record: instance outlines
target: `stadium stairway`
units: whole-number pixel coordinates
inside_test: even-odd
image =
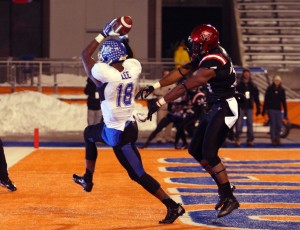
[[[299,66],[300,62],[300,4],[299,0],[234,0],[234,4],[237,26],[238,35],[242,53],[241,57],[244,57],[242,61],[243,66],[287,68],[295,68]]]

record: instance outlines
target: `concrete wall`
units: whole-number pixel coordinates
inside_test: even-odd
[[[133,19],[133,26],[131,32],[129,33],[130,43],[134,52],[135,57],[140,59],[147,58],[148,54],[147,50],[148,38],[148,0],[50,0],[50,58],[66,58],[79,57],[82,50],[98,33],[107,22],[114,18],[124,15],[130,15]]]

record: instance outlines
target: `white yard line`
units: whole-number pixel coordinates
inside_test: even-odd
[[[4,150],[7,163],[8,167],[8,168],[19,162],[22,159],[34,151],[35,149],[31,147],[4,147]]]

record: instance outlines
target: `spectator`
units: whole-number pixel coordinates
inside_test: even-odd
[[[87,117],[87,121],[88,125],[93,125],[99,123],[100,123],[102,115],[100,105],[100,100],[98,91],[96,86],[89,77],[87,80],[86,88],[85,86],[84,92],[87,96],[88,94],[87,103],[88,110]]]
[[[186,136],[182,134],[181,129],[178,133],[178,128],[180,127],[183,120],[183,116],[182,103],[178,102],[173,102],[175,103],[169,103],[168,106],[168,112],[165,117],[163,117],[157,125],[156,129],[151,133],[146,141],[140,148],[147,148],[150,143],[157,135],[159,133],[166,127],[169,125],[174,123],[175,128],[176,126],[177,131],[175,136],[175,140],[174,147],[177,149],[179,149],[178,143],[180,138],[182,139],[183,143],[182,147],[187,147],[187,143],[185,137]]]
[[[174,61],[176,65],[176,68],[178,68],[187,63],[190,62],[190,57],[185,44],[184,42],[180,42],[180,43],[174,53]]]
[[[247,130],[247,146],[251,147],[254,145],[253,122],[253,105],[255,102],[256,106],[256,115],[257,117],[260,113],[261,115],[261,110],[259,98],[259,91],[257,87],[252,81],[251,77],[251,73],[249,69],[244,69],[242,74],[240,83],[238,84],[236,88],[238,92],[244,94],[246,99],[241,105],[239,110],[240,114],[237,122],[235,126],[236,130],[235,135],[235,145],[239,148],[241,143],[240,138],[240,136],[242,132],[244,120],[244,118],[246,118]]]
[[[280,76],[276,75],[273,79],[273,83],[267,88],[265,95],[262,115],[264,116],[267,111],[270,122],[270,129],[271,141],[272,145],[277,146],[281,144],[280,139],[280,135],[282,123],[282,112],[281,114],[282,108],[284,112],[283,117],[288,120],[287,112],[287,108],[285,90],[282,86],[282,81]]]
[[[187,133],[189,137],[192,137],[195,130],[201,121],[204,119],[206,111],[206,102],[205,89],[202,87],[200,87],[195,90],[190,90],[189,96],[190,100],[189,105],[190,103],[190,108],[186,111],[186,115],[183,124],[184,128]]]

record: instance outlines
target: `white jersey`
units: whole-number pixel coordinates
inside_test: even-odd
[[[137,60],[132,58],[124,61],[123,64],[124,69],[121,73],[116,69],[108,64],[99,62],[94,65],[92,69],[92,74],[94,78],[100,81],[105,85],[103,95],[105,99],[101,98],[101,108],[104,121],[107,127],[123,131],[124,130],[126,121],[133,121],[134,100],[134,95],[136,88],[138,79],[141,73],[141,63]]]

